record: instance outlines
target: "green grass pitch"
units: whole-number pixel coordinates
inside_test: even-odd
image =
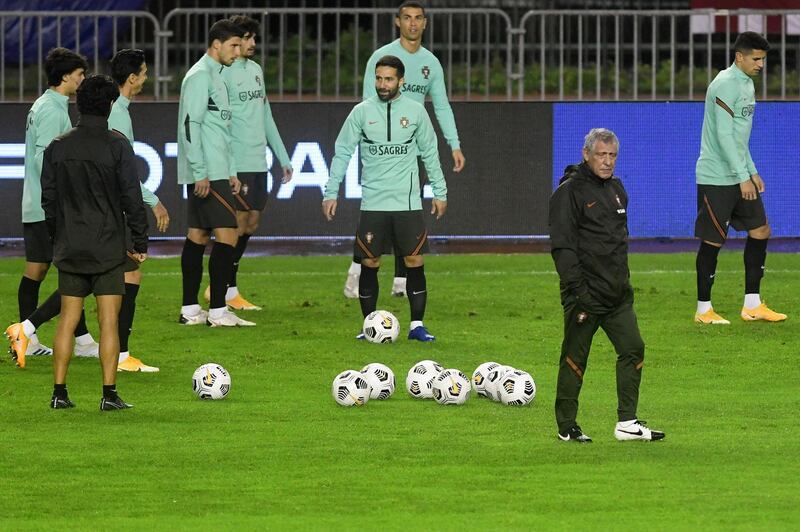
[[[714,295],[715,309],[733,322],[727,327],[702,327],[691,322],[695,304],[694,255],[633,255],[630,260],[640,326],[647,345],[639,415],[668,435],[663,443],[615,442],[612,432],[615,419],[614,353],[603,333],[596,336],[583,390],[579,422],[595,443],[583,446],[556,441],[553,402],[562,327],[557,278],[549,255],[446,255],[427,258],[429,297],[426,325],[439,339],[431,345],[407,342],[408,301],[390,297],[390,267],[383,267],[380,305],[401,319],[401,340],[393,345],[370,345],[353,339],[360,326],[359,302],[344,299],[341,290],[349,257],[248,257],[243,261],[239,284],[244,295],[266,309],[242,314],[258,323],[253,329],[223,330],[177,325],[181,282],[177,258],[147,261],[130,350],[147,363],[161,366],[159,374],[119,374],[119,393],[136,407],[129,411],[100,413],[100,363],[82,359],[73,361],[68,380],[74,411],[50,411],[51,359],[29,358],[27,370],[17,369],[6,355],[0,363],[0,529],[388,529],[395,530],[570,529],[798,529],[800,523],[798,450],[800,257],[790,254],[770,254],[762,292],[770,306],[791,316],[784,324],[744,323],[739,319],[743,281],[741,252],[722,252]],[[406,371],[420,359],[432,359],[470,374],[478,364],[491,359],[530,371],[539,390],[532,406],[514,409],[473,396],[464,407],[447,407],[409,397],[404,386]],[[329,389],[338,371],[383,362],[395,371],[399,388],[391,399],[357,408],[338,407]],[[231,372],[233,389],[225,401],[205,402],[194,398],[190,381],[194,368],[212,360]],[[16,294],[22,259],[0,260],[0,316],[7,323],[17,318]],[[53,322],[42,328],[40,338],[52,346]],[[42,288],[41,301],[56,284],[54,270]],[[93,301],[87,307],[91,331],[97,332]]]

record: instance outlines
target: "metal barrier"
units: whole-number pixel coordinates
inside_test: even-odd
[[[16,77],[17,101],[37,98],[46,87],[46,78],[43,68],[44,59],[48,50],[44,48],[44,28],[55,25],[55,46],[64,46],[80,52],[86,48],[90,49],[89,57],[91,71],[99,73],[101,62],[121,48],[143,48],[154,60],[153,69],[157,77],[161,69],[159,62],[161,54],[159,48],[160,23],[152,13],[141,11],[0,11],[0,101],[10,101],[6,81],[11,79],[7,73],[6,49],[15,45],[19,48]],[[24,59],[25,37],[26,32],[36,39],[36,56],[38,60],[27,65]],[[114,49],[101,51],[101,28],[108,29],[109,22]],[[156,99],[160,98],[159,83],[153,83],[153,94]],[[18,38],[14,43],[7,40],[7,34],[15,30]],[[87,25],[89,37],[84,39]],[[35,72],[29,67],[37,66]],[[128,28],[121,31],[120,26]],[[47,40],[52,40],[51,34]]]
[[[274,99],[361,99],[364,66],[373,51],[396,38],[395,9],[373,8],[280,8],[258,9],[252,8],[182,9],[171,10],[163,19],[164,43],[161,47],[164,70],[161,93],[167,96],[171,87],[175,89],[186,70],[205,52],[207,30],[216,19],[237,14],[245,14],[259,20],[262,29],[258,43],[261,65],[265,66],[268,92]],[[449,96],[460,95],[467,99],[490,99],[492,84],[498,85],[492,74],[500,63],[504,78],[501,82],[505,100],[512,97],[511,64],[512,60],[511,19],[504,11],[497,9],[428,9],[424,45],[439,56],[445,73]],[[176,62],[182,67],[170,71],[169,65]],[[454,72],[459,69],[458,83],[454,83]],[[170,36],[173,47],[167,45]],[[180,58],[176,53],[176,47],[180,49]]]
[[[740,31],[752,30],[763,33],[774,16],[780,31],[770,31],[770,38],[779,33],[779,42],[772,42],[773,49],[759,80],[761,98],[787,98],[787,63],[797,67],[799,60],[800,10],[721,10],[706,9],[671,11],[562,11],[532,10],[524,14],[517,30],[517,69],[512,75],[517,84],[517,99],[633,99],[701,99],[714,75],[732,62],[732,21],[736,20]],[[770,88],[770,71],[780,75],[780,86]],[[770,69],[768,65],[776,63],[776,53],[779,67]],[[677,64],[682,66],[681,76],[676,75]],[[725,31],[714,31],[722,25]]]

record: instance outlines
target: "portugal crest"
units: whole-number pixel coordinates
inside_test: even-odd
[[[260,86],[262,85],[261,78],[257,75],[256,74],[255,79],[256,83]]]
[[[421,72],[425,80],[428,80],[429,78],[430,72],[429,65],[428,67],[427,65],[422,67]]]
[[[409,126],[410,122],[408,118],[406,117],[402,117],[400,120],[400,124],[402,128],[406,128]]]
[[[367,244],[371,244],[374,238],[374,234],[371,232],[367,232],[365,235],[366,242]]]

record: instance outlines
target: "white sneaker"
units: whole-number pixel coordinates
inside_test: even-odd
[[[392,296],[399,297],[406,297],[406,290],[407,278],[401,278],[395,277],[393,282],[392,291]]]
[[[52,356],[53,350],[43,344],[30,342],[27,347],[26,352],[26,357],[35,356]]]
[[[653,441],[661,440],[665,438],[665,433],[660,431],[653,430],[647,427],[645,421],[633,419],[628,421],[618,422],[615,427],[614,435],[617,440],[622,441],[636,440]]]
[[[73,355],[77,357],[95,358],[99,358],[99,344],[93,341],[92,342],[84,345],[79,345],[76,341],[74,348]]]
[[[344,288],[343,292],[345,297],[351,299],[359,299],[359,283],[360,273],[348,273],[347,279]]]
[[[208,315],[207,311],[201,309],[197,314],[190,316],[185,315],[181,314],[179,318],[179,323],[190,326],[193,325],[198,325],[205,324],[207,319]]]
[[[242,319],[232,312],[227,310],[218,318],[213,318],[209,315],[207,318],[206,324],[211,327],[235,327],[239,326],[242,327],[253,326],[257,325],[253,322]]]

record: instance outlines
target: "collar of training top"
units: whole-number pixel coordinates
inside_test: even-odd
[[[604,184],[610,181],[614,177],[613,175],[607,179],[602,178],[594,173],[586,162],[585,160],[578,165],[578,171],[588,179],[598,184]]]

